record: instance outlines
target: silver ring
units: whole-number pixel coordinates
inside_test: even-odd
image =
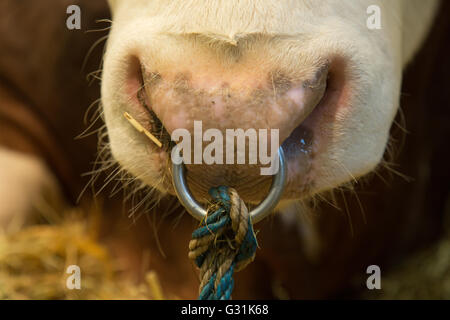
[[[281,146],[278,151],[279,159],[279,169],[277,173],[273,178],[270,190],[266,198],[255,208],[249,213],[253,223],[257,223],[266,217],[276,206],[281,198],[285,186],[286,176],[286,166],[284,153]],[[193,217],[201,221],[206,217],[207,211],[193,197],[188,187],[185,177],[185,167],[183,163],[179,164],[172,163],[172,179],[176,194],[180,202]]]

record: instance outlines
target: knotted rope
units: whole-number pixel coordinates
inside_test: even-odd
[[[257,246],[257,242],[248,210],[236,191],[230,188],[222,186],[217,188],[212,188],[209,192],[213,200],[213,213],[208,215],[201,223],[200,227],[192,233],[192,239],[189,244],[189,258],[193,260],[200,270],[199,275],[200,281],[199,300],[230,300],[234,284],[233,273],[243,269],[254,259]]]

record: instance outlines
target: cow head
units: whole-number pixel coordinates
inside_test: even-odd
[[[185,0],[181,1],[110,0],[113,22],[105,56],[102,86],[102,101],[112,154],[122,167],[144,183],[157,189],[163,194],[174,192],[170,182],[170,135],[181,127],[193,133],[195,121],[201,121],[203,132],[212,128],[224,133],[228,129],[278,129],[279,139],[287,157],[288,179],[284,199],[296,199],[334,188],[369,173],[378,166],[386,149],[390,128],[399,104],[402,69],[407,55],[403,50],[405,40],[402,31],[403,1],[359,0],[299,1],[227,1]],[[212,164],[188,164],[188,181],[196,197],[205,198],[209,187],[226,184],[235,187],[246,201],[257,202],[263,198],[270,184],[270,177],[260,175],[259,165]],[[166,146],[159,148],[144,135],[135,130],[122,115],[127,111],[150,132],[157,134]],[[381,29],[370,28],[367,23],[370,15],[378,13],[381,19]],[[417,44],[410,44],[408,50],[413,51]]]

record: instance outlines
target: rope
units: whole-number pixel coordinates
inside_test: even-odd
[[[213,213],[208,215],[201,223],[200,227],[192,233],[192,239],[189,244],[189,258],[193,260],[199,269],[200,286],[199,295],[199,300],[229,300],[234,286],[233,273],[245,268],[254,259],[257,246],[257,242],[248,210],[244,203],[240,198],[236,190],[223,186],[208,190],[213,200]]]

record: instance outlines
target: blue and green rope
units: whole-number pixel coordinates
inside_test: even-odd
[[[194,231],[189,246],[189,256],[200,269],[200,287],[199,300],[226,300],[231,299],[231,295],[234,285],[233,273],[243,269],[254,259],[257,246],[257,242],[248,210],[234,189],[223,186],[211,188],[209,192],[213,200],[213,212],[202,221],[199,228]]]

